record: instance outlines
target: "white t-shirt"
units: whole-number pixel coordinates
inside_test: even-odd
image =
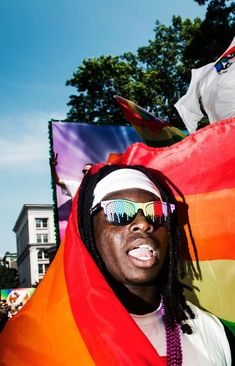
[[[190,319],[187,323],[192,327],[193,334],[185,334],[181,332],[181,342],[183,354],[183,366],[231,366],[231,351],[223,326],[217,318],[211,314],[201,310],[197,307],[190,303],[188,303],[195,315],[195,319]],[[160,356],[166,356],[166,337],[164,324],[162,318],[161,304],[158,309],[151,313],[143,315],[136,315],[130,314],[136,323],[152,344]]]
[[[199,99],[208,117],[210,123],[235,116],[235,36],[230,45],[223,55],[214,63],[210,63],[198,69],[192,69],[191,74],[191,81],[187,93],[182,98],[178,100],[175,106],[190,133],[194,132],[197,128],[198,123],[203,117],[199,101]]]

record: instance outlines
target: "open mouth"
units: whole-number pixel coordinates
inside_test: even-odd
[[[127,254],[130,256],[135,258],[139,260],[146,261],[156,256],[156,250],[155,250],[150,246],[146,244],[142,244],[144,245],[140,245],[130,250]]]

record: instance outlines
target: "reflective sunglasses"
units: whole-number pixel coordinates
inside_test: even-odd
[[[151,224],[155,226],[159,226],[163,225],[166,220],[167,216],[175,210],[175,205],[169,203],[158,201],[154,201],[143,203],[138,203],[125,199],[116,199],[112,200],[108,200],[102,201],[95,206],[95,207],[91,209],[91,215],[96,214],[100,208],[103,208],[106,219],[108,223],[119,226],[124,225],[130,224],[135,218],[139,210],[143,210],[142,211],[147,221]]]

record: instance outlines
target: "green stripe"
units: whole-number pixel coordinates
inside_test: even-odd
[[[230,329],[230,330],[233,334],[235,337],[235,323],[233,322],[228,321],[220,318],[221,322]]]

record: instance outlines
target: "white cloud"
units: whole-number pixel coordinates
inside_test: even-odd
[[[48,152],[49,148],[48,129],[48,122],[51,118],[56,119],[61,119],[65,118],[65,114],[47,113],[35,113],[37,114],[32,114],[17,116],[8,116],[7,119],[0,121],[1,128],[0,133],[1,133],[0,142],[0,168],[6,170],[6,169],[25,168],[34,170],[38,169],[41,163],[45,163],[48,164]]]

